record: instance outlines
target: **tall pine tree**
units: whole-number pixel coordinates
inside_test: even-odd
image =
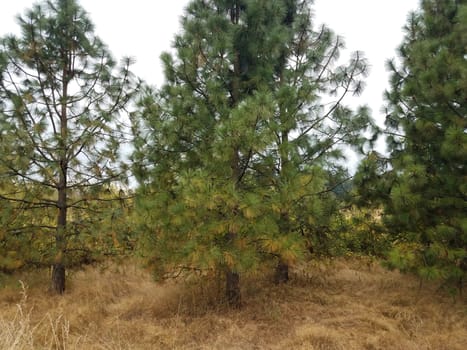
[[[319,254],[328,243],[328,238],[333,239],[330,224],[338,213],[339,205],[333,190],[349,178],[343,163],[343,147],[354,147],[361,152],[366,141],[364,130],[372,128],[373,124],[366,108],[362,107],[354,111],[345,105],[345,98],[351,95],[358,95],[363,89],[363,79],[367,73],[366,61],[361,52],[354,52],[349,62],[337,65],[345,41],[325,26],[315,29],[313,25],[310,1],[284,1],[285,10],[281,22],[282,29],[286,34],[286,39],[281,46],[269,87],[274,97],[275,105],[274,115],[267,125],[273,134],[273,141],[266,151],[259,154],[264,160],[257,169],[267,180],[275,193],[273,209],[278,211],[279,237],[274,237],[271,252],[277,256],[276,282],[288,281],[288,265],[292,260],[287,257],[287,248],[292,242],[304,239],[307,248]]]
[[[62,294],[65,287],[65,269],[72,251],[71,242],[80,243],[85,235],[97,235],[86,223],[85,217],[97,216],[95,212],[90,214],[91,202],[100,196],[102,185],[121,179],[121,172],[118,168],[119,146],[124,135],[118,114],[124,111],[137,83],[129,70],[130,62],[127,58],[119,68],[103,43],[93,32],[94,28],[86,13],[76,0],[53,0],[36,4],[17,19],[22,32],[20,36],[11,35],[0,39],[0,159],[3,177],[10,177],[15,185],[15,193],[2,192],[2,199],[14,204],[17,209],[42,209],[42,220],[36,220],[38,227],[30,229],[24,221],[20,228],[29,233],[35,229],[48,234],[55,247],[48,247],[47,255],[53,264],[52,289]]]
[[[458,282],[465,280],[467,268],[467,170],[467,2],[463,0],[423,0],[419,10],[411,14],[405,29],[406,35],[399,49],[401,61],[400,65],[390,61],[391,79],[391,90],[387,92],[388,114],[386,121],[391,157],[391,186],[385,181],[387,191],[386,211],[389,230],[397,236],[399,244],[390,255],[391,261],[397,267],[415,272],[424,278]]]
[[[149,249],[154,251],[154,264],[169,264],[170,268],[208,269],[225,271],[227,300],[237,306],[240,301],[239,272],[256,267],[263,259],[273,256],[279,261],[277,281],[287,280],[288,264],[303,257],[307,246],[302,224],[317,231],[329,221],[329,205],[322,200],[332,196],[330,174],[337,167],[335,161],[341,157],[339,146],[343,144],[363,145],[364,139],[360,132],[371,123],[364,108],[354,113],[341,102],[347,94],[358,93],[362,87],[360,79],[366,72],[365,62],[358,52],[347,66],[335,66],[343,42],[324,26],[317,31],[311,27],[311,1],[273,1],[257,0],[203,1],[197,0],[190,3],[182,22],[183,30],[175,39],[175,56],[163,55],[167,82],[158,94],[149,94],[141,103],[141,118],[135,119],[135,169],[140,185],[139,209],[143,215]],[[324,103],[319,98],[325,95],[332,96]]]

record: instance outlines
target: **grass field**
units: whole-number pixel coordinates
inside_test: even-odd
[[[148,273],[132,265],[88,269],[70,274],[68,291],[61,297],[48,294],[46,282],[38,281],[37,275],[21,275],[23,285],[18,282],[0,289],[0,349],[260,349],[402,349],[463,350],[467,348],[467,298],[460,296],[452,297],[432,285],[420,285],[416,278],[385,270],[374,263],[353,259],[304,266],[294,272],[291,282],[284,286],[275,286],[269,282],[269,276],[248,276],[243,279],[243,308],[233,311],[219,301],[220,287],[214,282],[193,278],[190,282],[173,281],[162,284],[155,284]]]

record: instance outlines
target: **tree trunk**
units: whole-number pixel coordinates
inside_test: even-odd
[[[58,191],[58,198],[57,205],[59,209],[57,220],[57,229],[55,239],[55,241],[57,252],[54,263],[52,267],[52,290],[58,294],[63,294],[65,287],[65,270],[64,257],[66,245],[66,235],[67,213],[67,194],[65,186],[61,186]],[[61,182],[65,183],[66,175],[61,175]]]
[[[230,306],[237,308],[241,307],[241,296],[239,278],[239,274],[227,268],[226,273],[226,294],[227,300]]]
[[[65,269],[64,258],[66,243],[66,223],[67,207],[62,203],[66,203],[66,190],[59,190],[59,201],[58,199],[59,212],[57,220],[57,230],[55,238],[55,241],[57,252],[54,263],[52,267],[52,277],[51,286],[52,290],[58,294],[63,294],[65,290]]]
[[[52,272],[52,284],[51,286],[52,290],[58,294],[63,294],[65,290],[65,268],[64,264],[60,262],[53,265]]]
[[[55,241],[57,251],[57,255],[52,270],[52,290],[58,294],[63,294],[65,290],[65,272],[64,257],[66,245],[67,210],[67,183],[68,161],[67,152],[68,132],[67,107],[68,87],[69,79],[68,75],[69,71],[68,62],[63,66],[62,81],[62,96],[60,118],[60,139],[59,149],[60,153],[59,164],[59,183],[57,189],[58,194],[57,203],[58,211]]]
[[[288,282],[289,278],[289,265],[285,263],[282,259],[280,259],[276,267],[274,279],[274,282],[277,284],[285,283]]]
[[[240,278],[238,273],[233,271],[231,268],[227,267],[225,272],[226,274],[226,295],[228,304],[232,307],[239,308],[241,305]],[[240,96],[240,76],[241,78],[239,57],[240,53],[236,50],[234,58],[234,73],[232,78],[231,95],[231,102],[234,107],[238,104]],[[239,149],[238,145],[234,145],[232,150],[231,167],[232,172],[231,177],[234,186],[238,191],[239,182],[242,176],[241,174],[240,157]],[[230,14],[232,24],[239,24],[240,12],[240,7],[238,1],[232,4]],[[230,245],[234,242],[237,232],[230,231],[227,235],[227,241]],[[232,211],[235,218],[236,214],[236,209]]]

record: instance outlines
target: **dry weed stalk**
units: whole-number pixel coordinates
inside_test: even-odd
[[[27,284],[20,280],[19,281],[21,288],[19,293],[21,297],[20,301],[16,304],[16,311],[12,319],[7,319],[4,317],[0,317],[0,349],[10,350],[43,349],[65,350],[70,348],[69,343],[69,323],[61,314],[54,318],[48,311],[43,317],[33,321],[34,307],[28,307],[29,292]],[[41,338],[45,340],[45,344],[39,344],[37,340]]]

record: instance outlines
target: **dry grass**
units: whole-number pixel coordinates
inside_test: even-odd
[[[188,284],[171,282],[163,284],[155,284],[146,272],[131,265],[102,269],[94,268],[74,273],[69,279],[71,284],[63,297],[47,295],[45,283],[39,283],[32,277],[22,276],[26,281],[24,286],[6,287],[0,290],[0,349],[255,349],[434,349],[465,349],[467,342],[467,299],[462,297],[452,298],[430,286],[420,289],[417,279],[384,270],[376,265],[357,260],[340,260],[330,264],[315,264],[296,271],[290,283],[284,286],[273,286],[266,277],[250,276],[243,280],[244,306],[239,310],[232,310],[217,301],[219,289],[215,282],[195,280]]]

